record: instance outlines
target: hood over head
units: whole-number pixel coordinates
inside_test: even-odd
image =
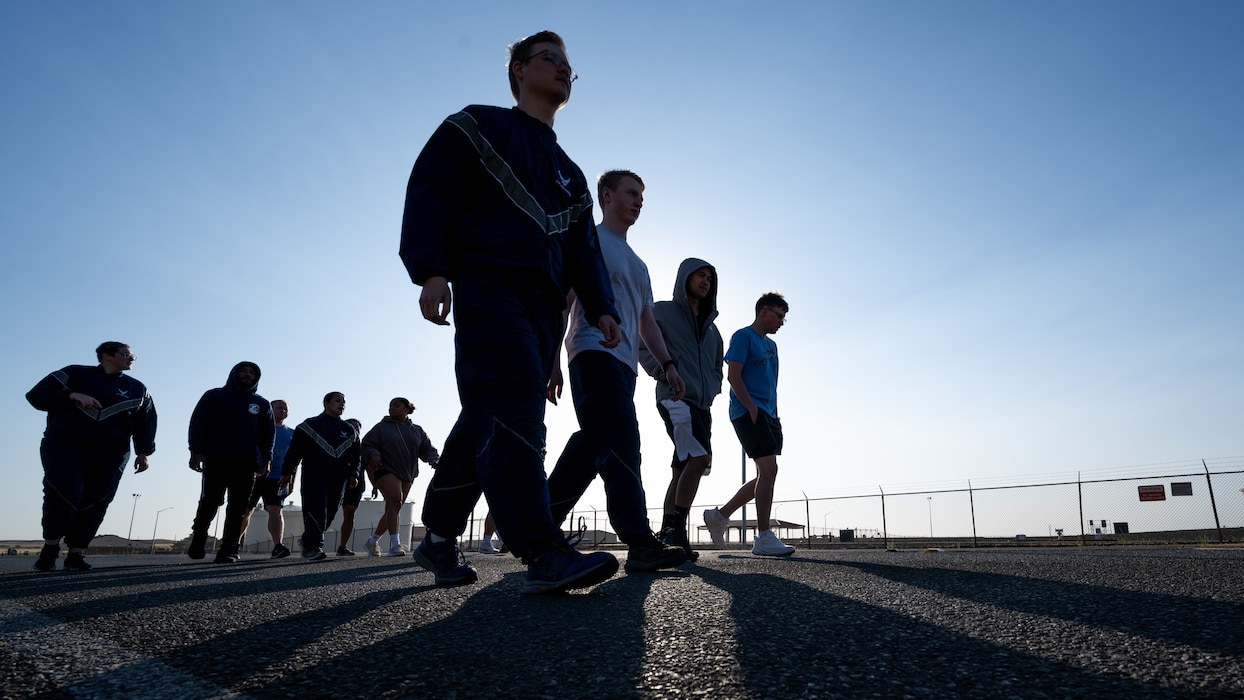
[[[230,371],[225,387],[229,389],[254,393],[257,389],[261,375],[261,371],[258,365],[252,362],[247,361],[243,361],[236,364]],[[244,366],[248,366],[253,369],[256,376],[256,380],[253,386],[247,387],[240,385],[237,378],[237,370]]]
[[[702,302],[700,313],[701,317],[716,317],[717,303],[718,282],[716,269],[708,262],[698,258],[687,258],[680,265],[676,279],[672,299],[683,306],[689,306],[686,289],[687,281],[694,272],[705,267],[709,268],[712,274],[709,293]]]

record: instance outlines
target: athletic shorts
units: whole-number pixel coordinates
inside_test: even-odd
[[[356,487],[352,489],[348,487],[348,479],[346,489],[343,497],[342,506],[348,506],[357,507],[360,503],[367,486],[366,479],[362,479]]]
[[[255,483],[251,493],[248,505],[248,509],[255,509],[262,497],[265,508],[275,506],[279,508],[283,507],[283,503],[284,497],[288,496],[288,492],[284,496],[278,495],[278,489],[279,479],[260,478],[255,480]]]
[[[667,434],[675,444],[671,465],[675,469],[683,469],[692,457],[712,454],[711,441],[712,420],[710,411],[693,406],[684,402],[676,402],[686,408],[679,409],[674,416],[663,402],[659,402],[656,407],[665,424]],[[711,461],[709,466],[705,471],[705,475],[711,472]]]
[[[759,410],[756,423],[752,422],[749,415],[745,414],[731,421],[741,444],[749,458],[758,459],[782,454],[783,437],[780,419],[771,416],[763,410]]]

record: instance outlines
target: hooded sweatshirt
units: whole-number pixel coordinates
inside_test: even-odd
[[[191,454],[201,454],[209,458],[254,459],[256,464],[271,463],[275,423],[269,401],[256,393],[261,370],[254,362],[240,362],[231,369],[224,387],[209,390],[201,397],[192,414],[189,427],[189,447]],[[238,381],[237,370],[247,365],[255,371],[256,381],[253,386],[245,387]]]
[[[361,446],[363,466],[367,465],[374,455],[380,455],[381,464],[376,476],[386,473],[394,473],[401,481],[413,481],[419,474],[418,460],[420,459],[434,466],[439,460],[439,454],[421,427],[415,424],[408,418],[403,421],[396,420],[390,416],[386,416],[363,437]]]
[[[718,314],[716,302],[718,289],[716,269],[706,261],[689,257],[681,263],[676,279],[672,300],[657,302],[653,310],[655,319],[661,331],[668,350],[675,361],[686,388],[683,402],[707,411],[716,396],[722,391],[724,342],[714,322]],[[688,300],[686,289],[687,281],[694,272],[705,267],[710,269],[712,276],[709,294],[700,302],[700,315],[694,314]],[[648,374],[656,379],[656,402],[671,399],[673,394],[662,367],[641,343],[640,350],[640,363]]]

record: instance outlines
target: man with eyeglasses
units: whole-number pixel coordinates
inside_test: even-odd
[[[755,319],[751,325],[736,332],[732,337],[725,356],[730,393],[729,417],[745,452],[756,464],[757,476],[743,485],[724,506],[703,511],[704,522],[717,548],[726,548],[725,534],[734,511],[753,499],[756,504],[757,531],[752,550],[754,555],[789,556],[796,548],[783,543],[770,529],[770,516],[777,470],[777,456],[781,454],[783,438],[777,407],[778,356],[776,343],[769,337],[784,325],[788,304],[780,293],[770,292],[761,296],[755,306]]]
[[[98,366],[70,365],[48,375],[25,395],[32,407],[47,412],[47,424],[40,450],[44,469],[42,522],[44,545],[33,567],[39,571],[55,570],[62,537],[69,551],[62,566],[66,571],[85,571],[92,568],[83,556],[104,518],[129,460],[131,441],[135,452],[135,473],[148,470],[148,456],[154,452],[157,417],[154,404],[143,383],[125,374],[137,358],[126,344],[109,340],[96,348]]]
[[[438,586],[473,584],[478,574],[465,561],[457,542],[481,493],[485,495],[498,530],[513,554],[529,565],[524,593],[545,593],[595,585],[616,573],[618,562],[609,552],[586,554],[575,551],[551,516],[544,466],[545,439],[544,396],[561,332],[567,293],[574,288],[589,320],[600,329],[604,348],[619,344],[618,316],[592,218],[592,201],[585,176],[557,144],[553,118],[569,99],[576,74],[570,67],[564,42],[553,32],[541,31],[510,46],[508,77],[516,108],[471,105],[444,120],[415,161],[408,185],[399,253],[413,283],[421,285],[420,308],[426,321],[447,326],[452,304],[455,327],[455,368],[462,411],[448,438],[426,495],[422,518],[429,534],[412,555],[417,563],[435,573]]]

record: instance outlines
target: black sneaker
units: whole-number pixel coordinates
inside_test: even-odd
[[[336,552],[336,556],[355,556],[355,552],[351,550],[344,546],[340,546]]]
[[[566,543],[558,543],[544,552],[529,564],[527,578],[522,590],[523,594],[557,593],[572,589],[589,587],[608,580],[618,569],[617,559],[607,552],[581,553]]]
[[[38,557],[33,566],[35,570],[47,572],[52,571],[56,568],[56,561],[59,556],[60,548],[59,544],[53,545],[49,545],[45,544],[42,548]]]
[[[191,559],[200,560],[204,558],[206,553],[206,549],[207,532],[194,532],[187,550],[187,554]]]
[[[439,543],[432,543],[430,536],[426,536],[411,556],[421,567],[436,574],[435,581],[437,585],[446,586],[468,585],[477,581],[477,571],[467,563],[464,556],[454,540],[449,540]]]
[[[239,554],[229,549],[223,549],[218,552],[213,560],[214,563],[221,564],[230,564],[237,563],[240,559]]]
[[[699,555],[692,547],[686,534],[686,531],[677,527],[669,527],[662,530],[658,537],[663,544],[682,548],[686,556],[686,561],[694,561],[698,559]]]
[[[88,571],[92,569],[92,565],[85,561],[84,556],[80,553],[71,553],[67,554],[63,567],[65,571]]]
[[[625,568],[626,572],[652,572],[662,569],[672,568],[684,563],[688,558],[682,547],[665,544],[650,534],[646,541],[629,545]]]
[[[283,544],[278,543],[273,549],[271,556],[274,559],[284,558],[290,556],[291,550]]]

